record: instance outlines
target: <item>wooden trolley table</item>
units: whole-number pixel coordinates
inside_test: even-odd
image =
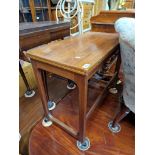
[[[86,122],[89,117],[97,106],[100,99],[107,94],[107,90],[117,79],[120,66],[120,55],[119,48],[118,35],[114,34],[97,32],[89,32],[79,36],[75,37],[53,43],[46,44],[33,49],[27,51],[27,55],[30,57],[31,61],[38,84],[39,91],[43,106],[44,110],[44,116],[60,127],[72,136],[76,138],[78,147],[81,150],[87,150],[89,147],[89,140],[86,136],[85,129],[86,131]],[[49,112],[47,105],[48,99],[47,94],[47,87],[44,78],[44,72],[47,71],[71,80],[75,82],[78,88],[79,96],[79,127],[77,131],[67,125],[56,118]],[[117,59],[116,65],[115,72],[105,88],[102,93],[96,100],[88,112],[87,109],[87,105],[88,85],[88,81],[110,58],[115,55]]]

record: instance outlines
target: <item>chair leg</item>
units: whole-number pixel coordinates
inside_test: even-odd
[[[126,107],[123,101],[123,97],[121,97],[120,106],[119,111],[117,112],[115,117],[114,120],[109,122],[108,126],[111,132],[112,131],[113,133],[117,133],[120,132],[121,128],[121,126],[119,124],[120,121],[129,114],[130,110],[130,109]]]
[[[24,72],[20,63],[20,60],[19,63],[19,69],[20,73],[25,85],[27,90],[26,91],[24,95],[24,96],[29,98],[34,96],[35,95],[35,91],[31,89],[30,88],[29,84],[26,77]]]

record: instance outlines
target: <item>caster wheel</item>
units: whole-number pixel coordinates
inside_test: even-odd
[[[19,142],[21,138],[21,134],[19,132]]]
[[[121,84],[122,82],[123,81],[119,80],[117,81],[117,85]]]
[[[50,111],[54,109],[56,107],[56,103],[52,101],[49,100],[48,103],[48,108]]]
[[[96,73],[94,76],[95,79],[98,80],[102,80],[102,76]]]
[[[76,88],[76,84],[73,82],[69,83],[68,82],[67,88],[70,90],[72,90]]]
[[[117,133],[121,131],[121,127],[118,123],[114,125],[116,126],[114,127],[112,127],[113,121],[110,121],[108,124],[108,128],[109,128],[111,132],[116,133]]]
[[[35,91],[33,90],[27,91],[29,90],[27,90],[24,95],[26,98],[29,98],[34,96],[35,95]]]
[[[42,124],[44,127],[48,127],[52,125],[52,121],[48,120],[46,117],[42,120]]]
[[[115,88],[110,88],[109,91],[111,94],[117,94],[118,92],[119,91]]]
[[[84,151],[88,150],[90,147],[90,140],[86,137],[83,143],[82,143],[78,141],[77,142],[77,146],[79,150]]]

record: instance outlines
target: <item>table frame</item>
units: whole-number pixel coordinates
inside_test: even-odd
[[[32,59],[31,60],[31,61],[34,71],[37,81],[40,95],[43,106],[44,112],[44,116],[46,117],[53,122],[72,136],[82,143],[84,142],[86,135],[86,124],[87,120],[91,115],[97,106],[101,98],[103,98],[107,96],[108,90],[111,86],[112,85],[116,85],[116,81],[118,80],[118,76],[121,62],[120,49],[119,43],[113,50],[109,52],[109,54],[100,64],[96,65],[92,71],[88,74],[84,75],[67,70],[45,63]],[[79,90],[79,131],[76,131],[59,120],[51,115],[48,109],[47,103],[48,101],[48,91],[47,89],[45,72],[50,72],[63,77],[71,80],[75,82],[76,83]],[[102,67],[103,67],[107,60],[114,55],[116,55],[117,59],[114,74],[103,91],[97,98],[90,110],[87,113],[87,102],[88,84],[88,80]]]

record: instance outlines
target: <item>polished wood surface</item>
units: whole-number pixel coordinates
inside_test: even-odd
[[[92,31],[99,32],[105,32],[112,33],[116,32],[114,28],[114,24],[116,20],[122,17],[130,17],[134,18],[135,16],[135,11],[132,9],[128,10],[124,10],[126,11],[120,10],[113,10],[107,11],[105,10],[100,12],[100,14],[96,16],[93,16],[90,21],[91,21],[92,29]]]
[[[90,119],[88,120],[86,128],[86,136],[90,138],[91,146],[89,150],[84,152],[78,150],[76,146],[76,140],[54,124],[50,127],[46,128],[42,126],[41,121],[34,127],[31,133],[29,140],[29,155],[118,155],[116,154],[123,155],[134,155],[135,146],[134,143],[135,138],[134,127],[134,120],[132,115],[130,115],[121,122],[122,129],[120,133],[116,134],[110,132],[108,128],[108,122],[115,116],[113,116],[118,106],[118,94],[114,95],[109,94],[104,101],[102,100],[97,108],[94,112]],[[68,94],[62,101],[63,102],[58,103],[57,108],[51,113],[56,116],[60,119],[69,124],[76,127],[78,119],[78,91],[79,90],[75,89]],[[100,86],[95,84],[94,82],[89,82],[89,91],[88,95],[89,105],[87,106],[91,106],[95,100],[97,94],[101,93],[102,90]]]
[[[27,52],[27,55],[32,59],[33,59],[50,64],[54,66],[60,67],[80,74],[87,74],[91,72],[97,64],[101,63],[110,53],[118,44],[118,35],[116,34],[99,33],[95,32],[89,32],[81,36],[71,38],[54,43],[50,43],[46,45],[40,46],[36,48],[32,49]],[[90,65],[86,68],[84,68],[85,63]]]

